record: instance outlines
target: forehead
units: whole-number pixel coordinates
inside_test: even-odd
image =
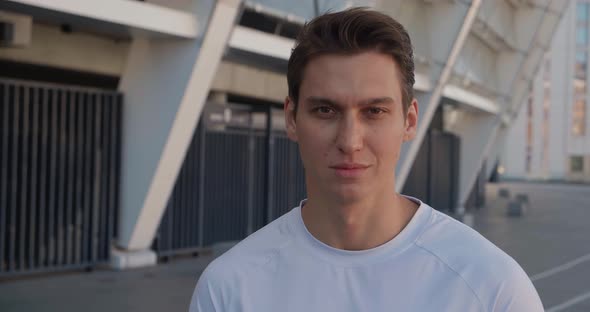
[[[300,96],[326,96],[345,99],[352,98],[356,99],[363,98],[388,96],[401,103],[401,80],[399,76],[399,67],[391,55],[370,51],[350,55],[330,54],[320,55],[310,60],[304,69],[300,91]]]

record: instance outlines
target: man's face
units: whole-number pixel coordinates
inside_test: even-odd
[[[289,138],[298,143],[306,173],[306,181],[309,194],[320,194],[344,201],[351,201],[382,192],[394,192],[395,182],[395,169],[402,143],[413,138],[416,130],[417,114],[417,104],[414,99],[404,117],[402,100],[401,79],[397,65],[391,56],[375,52],[364,52],[359,54],[347,55],[328,54],[314,58],[305,67],[299,95],[299,101],[296,114],[294,112],[294,104],[289,97],[285,103],[285,114]]]

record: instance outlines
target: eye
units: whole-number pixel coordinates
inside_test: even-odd
[[[378,107],[371,107],[367,109],[366,112],[373,117],[381,115],[386,112],[386,110],[382,108]]]
[[[336,111],[332,108],[328,106],[320,106],[316,107],[311,111],[322,117],[327,117],[332,116],[335,112]]]

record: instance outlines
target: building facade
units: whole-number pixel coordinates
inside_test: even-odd
[[[2,122],[0,165],[0,274],[7,275],[92,266],[105,261],[118,268],[154,265],[157,258],[178,253],[194,253],[222,241],[239,240],[284,213],[304,197],[303,170],[297,155],[297,146],[285,139],[280,107],[287,93],[286,66],[296,34],[306,20],[322,12],[363,4],[390,15],[406,26],[413,40],[416,66],[415,94],[420,108],[417,138],[403,146],[397,170],[397,191],[415,195],[443,211],[461,217],[472,205],[473,191],[490,174],[528,90],[567,2],[538,0],[466,1],[378,1],[269,1],[210,0],[138,1],[126,0],[86,1],[9,0],[0,2],[0,78]]]
[[[529,94],[524,102],[508,136],[506,147],[500,167],[503,177],[509,179],[552,180],[576,182],[590,182],[590,137],[589,130],[590,114],[588,110],[589,92],[588,88],[589,76],[588,58],[589,58],[590,3],[586,1],[572,1],[565,11],[549,49],[536,76],[529,87]]]

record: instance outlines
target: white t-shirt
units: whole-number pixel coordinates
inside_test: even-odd
[[[197,284],[190,307],[190,312],[231,311],[255,312],[302,311],[356,311],[428,311],[491,311],[542,312],[543,308],[537,292],[526,274],[513,259],[472,229],[412,198],[410,199],[421,204],[410,222],[395,238],[376,248],[360,251],[349,251],[333,248],[319,241],[309,233],[303,222],[300,205],[248,237],[211,263],[202,274]]]

